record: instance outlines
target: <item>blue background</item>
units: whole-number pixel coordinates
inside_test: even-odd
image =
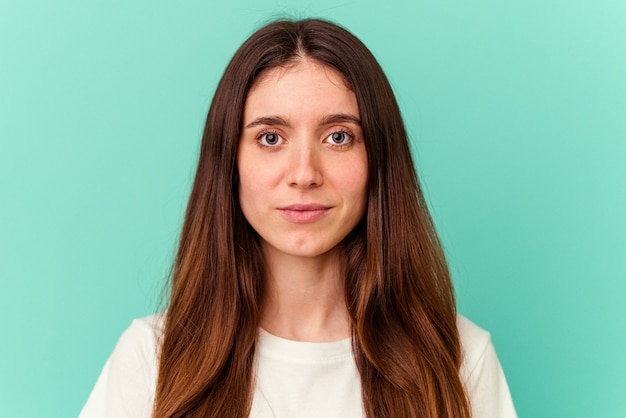
[[[274,16],[323,17],[340,22],[362,39],[378,57],[397,94],[412,141],[419,172],[453,272],[461,312],[491,332],[521,417],[626,417],[626,23],[626,2],[621,0],[419,1],[156,1],[0,0],[0,413],[2,417],[76,417],[118,337],[133,318],[155,312],[171,264],[196,161],[205,114],[220,75],[234,51],[252,31]]]

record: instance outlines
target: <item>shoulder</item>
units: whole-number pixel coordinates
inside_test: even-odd
[[[165,315],[160,313],[136,319],[131,322],[130,326],[122,333],[119,339],[114,353],[126,353],[133,352],[137,354],[143,354],[144,357],[150,357],[154,355],[157,348],[163,332],[163,327]]]
[[[162,312],[133,320],[125,332],[132,335],[142,336],[145,337],[152,336],[159,339],[163,332],[165,317],[165,313]]]
[[[463,376],[469,374],[484,354],[486,350],[491,344],[491,336],[489,332],[483,329],[468,319],[461,315],[457,315],[457,324],[463,355],[463,360],[461,372]]]
[[[164,314],[157,314],[133,320],[129,327],[122,333],[112,353],[106,363],[80,415],[81,418],[126,417],[145,416],[150,416],[156,386],[158,363],[158,354],[164,321]]]
[[[503,418],[515,418],[516,414],[506,380],[492,343],[490,333],[484,330],[463,316],[457,315],[457,322],[460,338],[463,358],[460,370],[460,376],[467,392],[474,416],[495,416]]]
[[[130,325],[121,335],[110,357],[109,361],[113,370],[123,371],[130,367],[133,370],[142,370],[145,374],[150,375],[154,374],[158,357],[158,353],[163,330],[164,318],[164,314],[155,314],[149,316],[133,320]],[[154,376],[150,376],[151,381]]]

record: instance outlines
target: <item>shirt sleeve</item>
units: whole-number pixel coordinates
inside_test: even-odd
[[[463,317],[459,317],[459,328],[464,354],[464,360],[461,369],[461,373],[469,399],[473,418],[517,418],[517,416],[506,380],[501,366],[498,359],[489,333],[481,329]]]
[[[89,397],[78,418],[149,418],[152,413],[156,385],[157,365],[157,349],[155,327],[156,317],[149,317],[133,321],[129,328],[120,337],[114,350],[105,365]]]

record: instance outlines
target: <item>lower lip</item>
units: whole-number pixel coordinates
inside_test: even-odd
[[[305,210],[301,210],[279,209],[280,214],[289,221],[296,223],[306,223],[313,222],[323,217],[328,211],[328,209]]]

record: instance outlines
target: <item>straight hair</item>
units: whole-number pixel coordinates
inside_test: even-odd
[[[336,24],[316,19],[276,21],[263,27],[246,40],[231,59],[216,90],[207,118],[197,168],[171,278],[171,293],[160,347],[158,377],[153,417],[247,417],[250,412],[254,382],[254,360],[264,289],[265,270],[260,238],[244,218],[239,203],[236,159],[246,97],[259,76],[270,69],[287,66],[306,58],[337,71],[356,96],[368,159],[368,201],[363,219],[340,244],[345,254],[345,303],[351,319],[353,352],[361,378],[363,407],[367,418],[470,418],[470,408],[459,374],[462,358],[453,288],[444,255],[418,181],[398,104],[384,72],[370,51],[353,35]]]

